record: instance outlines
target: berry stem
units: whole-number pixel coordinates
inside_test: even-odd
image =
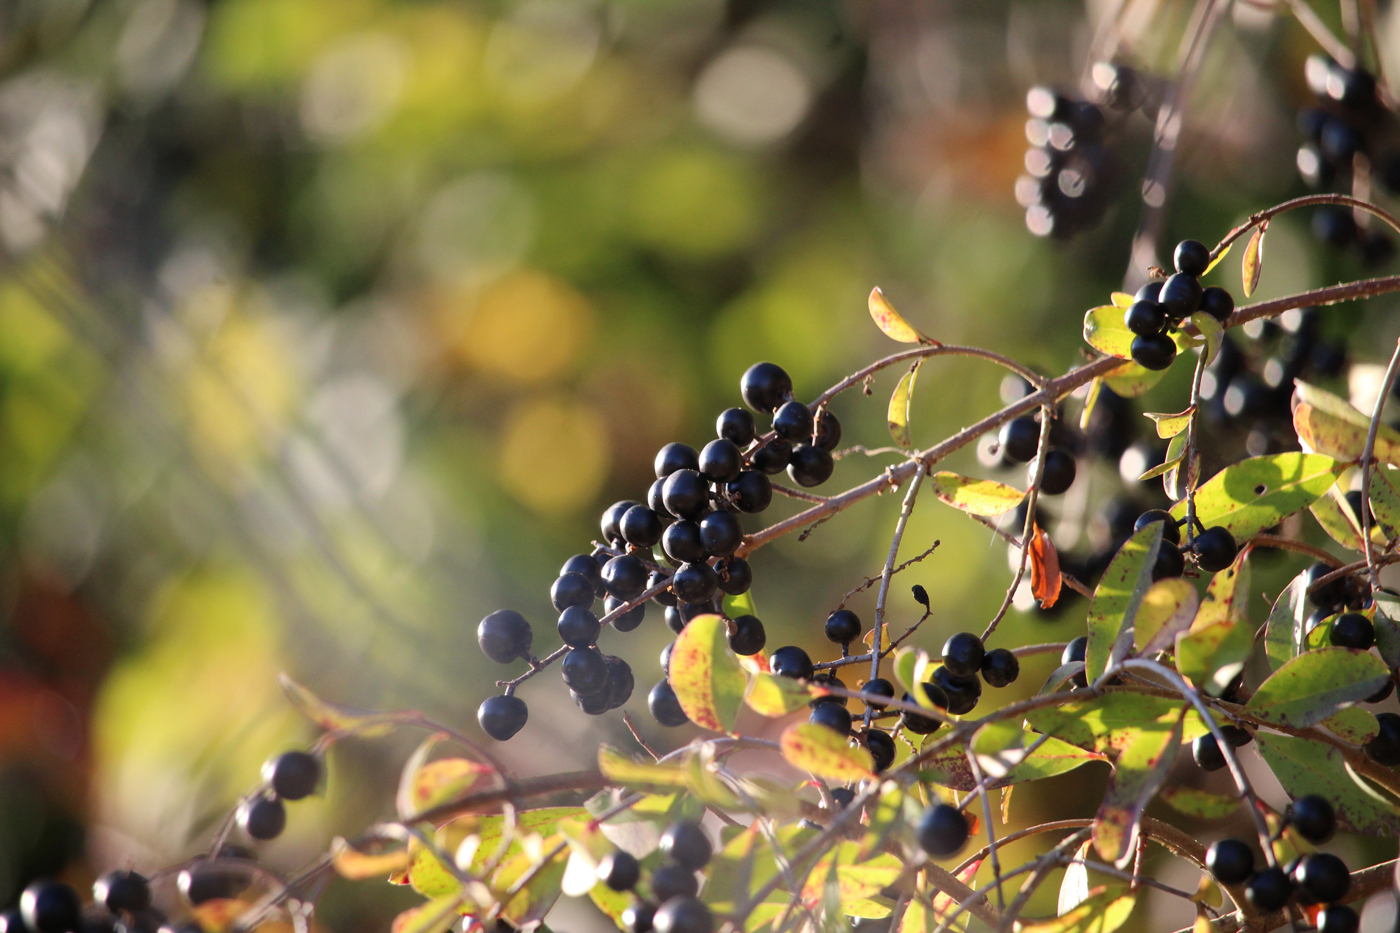
[[[1379,589],[1378,569],[1371,539],[1371,527],[1369,501],[1374,450],[1385,402],[1390,395],[1400,372],[1400,340],[1395,348],[1383,379],[1369,422],[1367,437],[1361,456],[1362,486],[1362,506],[1360,510],[1361,534],[1369,581],[1373,590]]]
[[[1197,525],[1195,494],[1199,480],[1198,429],[1200,417],[1200,389],[1209,354],[1209,343],[1200,349],[1193,377],[1190,399],[1190,412],[1186,431],[1187,437],[1184,448],[1183,463],[1185,469],[1187,506],[1186,523],[1188,547],[1194,543],[1195,538],[1194,529]]]
[[[872,577],[867,575],[862,583],[848,591],[844,594],[841,601],[836,608],[837,611],[844,608],[850,598],[867,589],[883,579],[883,574]],[[905,561],[891,571],[892,574],[897,574],[911,565],[922,561],[934,552],[941,544],[941,540],[936,540],[929,548],[917,556]]]
[[[1229,232],[1211,252],[1212,262],[1236,240],[1260,224],[1276,216],[1299,208],[1323,205],[1341,205],[1369,213],[1385,221],[1394,230],[1400,233],[1400,222],[1393,215],[1376,205],[1344,194],[1326,193],[1298,197],[1253,214],[1241,224]],[[1226,326],[1233,326],[1233,321]]]
[[[928,468],[924,462],[920,461],[906,492],[893,534],[886,562],[880,578],[880,584],[875,607],[873,636],[872,640],[870,681],[878,678],[882,656],[881,651],[882,630],[889,587],[900,545],[919,490]],[[869,727],[873,710],[868,705],[865,712],[865,727]]]

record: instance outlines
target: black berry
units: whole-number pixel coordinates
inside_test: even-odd
[[[1325,842],[1335,833],[1336,823],[1335,811],[1328,799],[1316,794],[1310,794],[1299,798],[1293,802],[1289,812],[1290,821],[1296,831],[1310,842],[1317,844]]]
[[[1222,323],[1229,318],[1235,307],[1233,298],[1227,290],[1218,286],[1210,286],[1203,291],[1199,309]]]
[[[920,848],[934,858],[947,858],[959,851],[967,841],[969,832],[966,818],[960,810],[947,804],[940,803],[931,807],[926,811],[917,828],[917,838]]]
[[[766,643],[766,635],[762,622],[753,615],[742,615],[732,620],[732,628],[728,635],[729,646],[736,654],[746,656],[755,654],[763,649]]]
[[[796,401],[788,401],[778,408],[773,418],[772,427],[775,433],[780,437],[796,443],[803,443],[811,440],[813,432],[813,418],[810,409],[803,403]]]
[[[26,927],[32,933],[77,933],[81,920],[81,902],[75,891],[69,885],[53,880],[38,880],[25,888],[20,897],[20,911]]]
[[[753,416],[747,411],[737,407],[724,410],[718,417],[716,423],[716,431],[717,437],[729,440],[740,448],[746,447],[755,439],[755,424]]]
[[[793,446],[790,442],[775,438],[754,452],[750,458],[750,464],[753,469],[769,476],[781,473],[789,464]]]
[[[692,448],[687,445],[673,442],[666,445],[659,450],[654,461],[655,476],[661,480],[680,469],[698,470],[698,453]]]
[[[1247,844],[1239,840],[1227,838],[1211,844],[1206,853],[1206,867],[1218,882],[1227,885],[1242,884],[1254,871],[1254,853]]]
[[[623,515],[632,507],[639,503],[631,500],[624,500],[612,504],[603,514],[600,524],[602,535],[605,541],[615,544],[621,541],[620,523]]]
[[[778,408],[791,393],[793,388],[791,378],[782,368],[773,363],[761,362],[753,365],[742,376],[740,385],[742,397],[747,405],[755,411],[763,413],[771,412]]]
[[[1185,569],[1185,559],[1179,547],[1169,541],[1163,540],[1160,545],[1157,557],[1153,567],[1153,581],[1168,578],[1181,577]]]
[[[829,641],[841,645],[848,645],[860,637],[862,630],[862,624],[859,618],[852,610],[840,609],[829,615],[824,625],[824,634]]]
[[[596,558],[587,554],[578,554],[569,558],[558,572],[562,576],[571,573],[583,575],[595,588],[595,594],[601,596],[601,565]]]
[[[292,750],[281,754],[265,762],[262,768],[263,781],[268,782],[277,796],[285,800],[294,801],[305,798],[315,791],[321,776],[321,761],[315,756],[304,751]]]
[[[653,927],[656,933],[714,933],[714,919],[708,907],[696,897],[686,896],[669,899],[656,910],[653,919]]]
[[[896,747],[893,739],[888,733],[871,728],[865,735],[866,744],[874,763],[874,771],[878,773],[885,771],[893,764],[896,756]]]
[[[829,479],[834,469],[834,463],[831,452],[809,444],[803,444],[793,448],[787,468],[789,477],[800,486],[811,487],[820,485]]]
[[[946,708],[949,713],[955,715],[964,715],[970,712],[976,707],[981,695],[981,680],[974,674],[965,678],[954,674],[945,666],[937,669],[934,674],[934,683],[945,692],[948,701]]]
[[[1076,463],[1074,457],[1068,452],[1058,448],[1053,448],[1047,451],[1041,485],[1041,492],[1046,495],[1059,495],[1068,490],[1073,483],[1076,475]],[[1036,469],[1036,460],[1031,460],[1027,477],[1033,477]]]
[[[1034,458],[1038,449],[1040,433],[1040,426],[1032,416],[1021,416],[1003,425],[997,437],[1001,451],[1008,458],[1017,462],[1028,462]]]
[[[824,450],[833,451],[838,447],[842,434],[840,422],[830,411],[822,409],[816,420],[814,429],[815,445]]]
[[[285,807],[280,799],[267,795],[259,795],[251,799],[243,801],[237,810],[237,823],[250,837],[260,840],[269,840],[278,837],[285,827],[286,821]]]
[[[1205,530],[1195,537],[1193,548],[1199,568],[1213,573],[1221,571],[1229,567],[1236,557],[1238,549],[1235,540],[1228,530],[1219,525]]]
[[[671,578],[671,587],[676,596],[683,602],[693,604],[703,602],[712,598],[717,588],[718,582],[716,573],[708,564],[700,562],[682,564]]]
[[[1130,331],[1141,336],[1149,336],[1161,334],[1168,321],[1167,311],[1160,303],[1153,301],[1137,301],[1132,304],[1125,313],[1124,322]]]
[[[649,933],[653,928],[653,920],[656,908],[654,904],[646,901],[635,901],[623,909],[621,920],[627,933]]]
[[[1319,587],[1314,588],[1318,580],[1333,572],[1334,568],[1325,563],[1318,562],[1310,566],[1307,572],[1306,582],[1309,592],[1309,598],[1316,607],[1329,609],[1341,607],[1346,598],[1346,578],[1335,579]]]
[[[529,656],[532,643],[532,633],[530,625],[519,613],[512,610],[498,610],[483,618],[478,627],[478,643],[484,654],[497,663],[506,664],[518,658]]]
[[[911,593],[916,602],[923,606],[927,609],[931,609],[929,596],[925,588],[922,585],[916,584],[911,587]]]
[[[827,727],[842,735],[849,735],[851,728],[852,718],[850,713],[841,703],[831,702],[823,702],[816,705],[812,710],[809,716],[810,723]]]
[[[199,859],[177,875],[177,886],[182,895],[193,905],[198,905],[214,899],[227,899],[236,897],[248,887],[249,879],[246,869],[225,863],[214,862],[208,859]]]
[[[1257,874],[1247,884],[1245,894],[1246,898],[1251,905],[1257,909],[1269,912],[1280,910],[1286,905],[1292,893],[1292,885],[1282,869],[1275,867],[1265,869]]]
[[[1175,359],[1177,348],[1172,339],[1164,334],[1140,334],[1134,337],[1129,350],[1133,361],[1146,369],[1156,371],[1167,369]]]
[[[855,800],[855,792],[852,788],[846,787],[838,787],[831,790],[831,796],[833,803],[837,809],[845,809]]]
[[[1346,905],[1338,904],[1333,904],[1325,907],[1317,914],[1316,923],[1318,933],[1358,933],[1360,926],[1359,916],[1354,909]]]
[[[1400,764],[1400,715],[1388,712],[1376,713],[1379,727],[1378,735],[1364,746],[1366,754],[1377,763],[1387,767],[1394,767]]]
[[[640,865],[634,856],[623,850],[616,850],[603,857],[598,864],[596,871],[598,879],[614,891],[632,890],[640,879]]]
[[[668,727],[678,727],[690,721],[681,706],[668,680],[660,680],[648,694],[648,709],[652,716],[660,725]]]
[[[1199,767],[1203,770],[1209,772],[1217,771],[1226,766],[1226,760],[1215,736],[1209,732],[1196,738],[1192,744],[1193,757]]]
[[[704,516],[699,522],[700,538],[708,555],[721,557],[731,555],[743,541],[743,528],[735,514],[727,511],[715,511]]]
[[[600,692],[588,695],[583,695],[571,690],[570,695],[574,703],[587,715],[598,716],[606,713],[609,709],[610,693],[606,688]]]
[[[1013,652],[1002,647],[985,653],[980,671],[983,679],[990,687],[1003,688],[1015,682],[1019,674],[1019,661]]]
[[[605,693],[607,700],[607,709],[611,710],[619,708],[629,700],[634,689],[635,682],[633,673],[626,661],[616,656],[606,655],[605,660],[608,667],[608,683]]]
[[[702,449],[699,458],[699,472],[711,482],[726,483],[736,478],[742,469],[742,457],[738,447],[728,440],[720,438],[710,442]]]
[[[974,676],[980,670],[985,654],[984,647],[980,639],[974,634],[965,632],[953,635],[946,641],[942,651],[942,659],[944,666],[950,673],[960,677]]]
[[[866,705],[876,709],[884,709],[887,705],[880,700],[893,698],[895,693],[893,684],[889,680],[882,678],[875,678],[865,683],[861,688],[861,699]]]
[[[1177,272],[1198,277],[1204,273],[1210,261],[1210,249],[1197,240],[1188,239],[1180,242],[1174,252],[1174,266]]]
[[[1139,301],[1146,300],[1155,302],[1159,300],[1161,290],[1165,280],[1154,280],[1146,283],[1136,292],[1134,298]]]
[[[936,731],[941,725],[940,721],[928,716],[906,710],[900,710],[900,716],[901,724],[906,731],[925,735]],[[946,709],[948,705],[948,697],[941,687],[933,683],[925,683],[923,687],[928,698],[938,707]],[[917,703],[917,700],[907,693],[901,698],[906,702]]]
[[[649,572],[639,559],[630,555],[622,555],[610,559],[602,569],[602,579],[605,588],[609,594],[625,602],[635,599],[645,591]]]
[[[660,840],[661,851],[682,866],[692,871],[697,871],[705,867],[714,852],[710,839],[699,824],[691,821],[682,820],[671,824],[663,833]]]
[[[758,513],[764,511],[772,502],[772,483],[765,474],[756,470],[747,470],[740,473],[736,479],[727,484],[726,491],[734,505],[741,511],[749,513]]]
[[[776,650],[770,658],[770,667],[773,673],[779,676],[805,680],[810,680],[814,674],[814,668],[813,663],[805,650],[796,646],[786,646]]]
[[[1293,874],[1294,883],[1322,904],[1342,900],[1351,886],[1351,876],[1345,863],[1338,856],[1328,853],[1313,853],[1301,859]]]
[[[1136,520],[1133,527],[1134,533],[1140,532],[1148,525],[1154,522],[1163,522],[1163,540],[1179,546],[1180,541],[1180,531],[1175,519],[1166,510],[1154,509],[1142,513]]]
[[[1219,727],[1221,733],[1232,748],[1238,748],[1246,745],[1253,741],[1253,736],[1248,730],[1238,726],[1232,725],[1224,725]]]
[[[528,718],[528,708],[524,700],[513,695],[501,695],[487,698],[479,707],[477,716],[479,724],[485,733],[498,741],[505,741],[511,738],[525,725]]]
[[[557,622],[558,633],[565,644],[571,647],[585,647],[596,643],[601,627],[598,618],[591,611],[575,606],[564,609]]]
[[[697,519],[708,509],[710,493],[708,482],[697,470],[677,470],[667,477],[663,486],[662,499],[664,506],[668,512],[678,519]]]
[[[663,530],[663,524],[657,513],[646,505],[637,505],[628,510],[623,516],[619,525],[623,538],[632,546],[645,549],[653,546],[660,541]]]
[[[1195,276],[1179,273],[1168,278],[1163,284],[1158,300],[1164,307],[1171,318],[1179,320],[1186,317],[1198,310],[1203,290]]]
[[[1395,684],[1393,679],[1387,679],[1382,687],[1378,689],[1375,693],[1365,699],[1364,703],[1373,704],[1382,702],[1388,698],[1394,691]]]
[[[645,503],[655,512],[664,526],[676,517],[664,506],[664,491],[665,479],[657,478],[649,487]]]
[[[1346,613],[1341,615],[1333,622],[1329,637],[1333,646],[1362,650],[1367,650],[1374,645],[1374,627],[1370,620],[1358,613]]]
[[[692,897],[699,892],[699,884],[694,872],[678,864],[666,863],[656,868],[651,874],[650,882],[653,896],[663,904],[673,898],[682,897]]]
[[[117,869],[108,872],[99,877],[94,884],[93,891],[94,900],[113,912],[124,911],[134,913],[146,910],[151,904],[151,894],[148,880],[136,871]]]
[[[642,603],[614,618],[610,623],[615,630],[621,632],[627,632],[636,629],[645,618],[646,604]],[[604,603],[605,614],[610,614],[625,605],[628,601],[619,600],[612,596],[607,596]],[[658,600],[666,594],[658,594]]]
[[[647,582],[647,592],[660,585],[669,585],[669,576],[661,570],[654,570],[649,574]],[[650,598],[663,607],[669,607],[675,605],[677,601],[676,597],[667,589],[662,589]],[[619,604],[611,597],[607,598],[614,603],[614,609]]]
[[[567,573],[556,579],[550,588],[551,602],[556,610],[562,612],[571,607],[590,608],[595,598],[595,587],[592,581],[580,574],[574,573]]]
[[[581,695],[594,695],[606,689],[608,684],[608,665],[600,651],[593,647],[572,648],[564,657],[561,663],[561,673],[564,681],[569,688]]]
[[[693,521],[677,521],[668,526],[663,535],[661,543],[663,550],[671,560],[679,563],[703,561],[706,556],[705,548],[701,537],[699,524]]]

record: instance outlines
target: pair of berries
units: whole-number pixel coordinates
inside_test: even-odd
[[[1201,242],[1187,239],[1177,245],[1174,255],[1176,273],[1164,280],[1147,282],[1136,294],[1134,303],[1125,311],[1124,323],[1135,335],[1131,345],[1131,359],[1148,370],[1168,369],[1177,354],[1177,346],[1167,332],[1199,310],[1223,323],[1234,310],[1234,302],[1228,291],[1217,286],[1202,288],[1198,280],[1210,265],[1210,251]]]

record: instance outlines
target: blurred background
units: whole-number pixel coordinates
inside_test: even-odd
[[[475,736],[475,708],[506,675],[475,647],[476,621],[506,605],[533,620],[537,650],[556,646],[547,588],[568,555],[588,550],[606,504],[646,494],[654,451],[672,439],[702,447],[747,365],[765,358],[787,367],[802,398],[896,347],[871,326],[863,305],[874,284],[918,327],[938,340],[983,345],[1055,373],[1080,360],[1082,314],[1126,281],[1157,110],[1197,7],[1183,2],[785,0],[4,0],[0,17],[0,905],[36,875],[59,874],[81,885],[113,864],[152,870],[198,852],[269,755],[312,737],[276,687],[283,670],[330,700],[375,708],[415,708]],[[1226,4],[1188,92],[1157,244],[1138,249],[1164,266],[1182,236],[1213,243],[1249,212],[1307,190],[1295,167],[1310,34],[1265,3]],[[1065,560],[1088,581],[1125,520],[1164,500],[1159,485],[1127,483],[1162,451],[1139,412],[1183,409],[1190,375],[1183,365],[1143,400],[1107,400],[1098,427],[1078,439],[1079,482],[1046,513]],[[1027,213],[1027,90],[1038,83],[1092,95],[1091,58],[1131,65],[1147,98],[1109,114],[1094,217],[1070,232]],[[794,642],[829,657],[820,624],[844,592],[881,567],[898,502],[886,497],[756,554],[754,596],[772,647]],[[908,554],[943,545],[896,581],[890,622],[918,618],[908,587],[921,582],[935,601],[919,645],[986,624],[1008,585],[1006,548],[989,530],[924,497],[904,542]],[[293,807],[288,834],[261,852],[268,866],[290,871],[328,842],[391,813],[396,771],[417,735],[338,745],[325,796]],[[587,766],[601,741],[636,751],[619,719],[584,717],[552,673],[522,687],[532,718],[520,738],[491,750],[525,773]],[[946,359],[924,367],[914,404],[914,443],[925,447],[1020,393],[985,363]],[[1329,249],[1291,216],[1271,226],[1262,298],[1389,268],[1389,255]],[[628,708],[649,740],[673,748],[696,733],[657,727],[644,706],[668,632],[655,605],[640,629],[604,647],[630,660],[639,682]],[[316,922],[336,931],[380,930],[414,898],[386,885],[333,883]],[[1322,327],[1362,364],[1383,361],[1396,330],[1385,300],[1328,314]],[[1067,640],[1082,632],[1085,602],[1071,594],[1051,613],[1020,600],[998,635],[1004,645]],[[1014,820],[1093,813],[1099,766],[1017,794]],[[890,372],[834,403],[848,444],[885,447]],[[852,453],[839,462],[826,494],[873,476],[893,458]],[[1025,483],[985,448],[953,457],[947,468]],[[1303,564],[1277,556],[1256,575],[1257,609]],[[550,925],[569,932],[600,928],[587,901],[563,901]],[[1381,9],[1382,53],[1400,56],[1400,23]],[[1056,662],[1047,655],[1010,692],[1032,692]],[[1191,918],[1168,900],[1141,928]],[[1212,274],[1241,300],[1237,259]],[[798,510],[782,498],[750,530]],[[1317,15],[1341,35],[1340,11],[1323,3]],[[1287,430],[1251,449],[1288,447]]]

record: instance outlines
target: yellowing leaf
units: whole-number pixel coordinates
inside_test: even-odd
[[[1205,819],[1216,819],[1226,817],[1237,811],[1240,803],[1237,797],[1213,793],[1182,785],[1166,788],[1159,793],[1159,798],[1180,812],[1195,817]]]
[[[680,768],[670,765],[636,761],[607,745],[601,745],[598,752],[598,766],[603,775],[611,781],[633,787],[682,787],[687,785],[686,773]]]
[[[1092,380],[1088,389],[1083,408],[1081,412],[1079,423],[1080,430],[1084,431],[1088,429],[1093,412],[1100,396],[1104,381],[1100,377]]]
[[[1101,676],[1112,658],[1122,658],[1132,643],[1132,630],[1138,610],[1151,583],[1152,568],[1159,550],[1163,529],[1162,523],[1153,523],[1136,532],[1118,551],[1101,577],[1090,604],[1087,617],[1088,643],[1086,651],[1086,675],[1091,682]]]
[[[1200,522],[1207,527],[1224,526],[1239,543],[1314,503],[1332,486],[1344,465],[1327,456],[1291,452],[1249,458],[1228,466],[1198,488],[1196,496],[1196,513]],[[1171,515],[1179,520],[1185,516],[1186,506],[1184,500],[1172,508]]]
[[[398,714],[369,711],[329,702],[322,699],[284,673],[278,676],[279,683],[293,706],[315,724],[326,730],[372,737],[387,734],[392,730],[395,721],[400,718]]]
[[[1222,324],[1210,315],[1204,312],[1195,312],[1189,318],[1200,333],[1205,343],[1205,351],[1207,363],[1213,362],[1219,351],[1224,332]]]
[[[677,638],[672,649],[670,668],[670,681],[681,707],[692,721],[704,728],[725,732],[732,731],[747,685],[747,679],[737,658],[729,647],[725,619],[713,613],[694,617]]]
[[[1104,382],[1117,395],[1124,398],[1134,398],[1143,395],[1158,384],[1164,377],[1167,370],[1149,370],[1134,362],[1129,360],[1104,375]]]
[[[1184,412],[1173,414],[1146,412],[1144,416],[1154,421],[1159,438],[1166,439],[1174,437],[1186,430],[1196,409],[1192,404]]]
[[[923,335],[909,324],[891,304],[880,289],[877,287],[872,289],[868,299],[868,307],[871,317],[886,336],[903,343],[936,343]]]
[[[488,765],[462,758],[446,758],[425,763],[411,770],[406,769],[399,795],[400,818],[405,818],[437,806],[463,794],[482,782],[491,783],[496,771]]]
[[[902,376],[891,397],[887,415],[889,430],[894,443],[901,448],[908,448],[912,446],[912,436],[909,422],[912,396],[919,368],[922,361],[918,361]]]
[[[460,916],[463,899],[462,894],[455,894],[434,899],[398,914],[391,925],[391,933],[445,933]]]
[[[1198,603],[1198,594],[1189,580],[1178,577],[1156,581],[1145,593],[1134,623],[1134,640],[1136,652],[1141,655],[1149,655],[1172,648],[1177,634],[1188,629],[1195,615]]]
[[[1025,497],[1025,493],[1007,485],[990,480],[978,480],[947,471],[941,471],[930,477],[930,484],[936,496],[945,503],[965,512],[986,517],[999,516],[1016,508]]]
[[[1124,309],[1115,305],[1092,308],[1085,314],[1083,332],[1085,341],[1104,354],[1126,360],[1131,360],[1131,344],[1135,335],[1129,330],[1124,322]]]
[[[1202,278],[1214,269],[1229,253],[1233,246],[1233,242],[1224,248],[1220,253],[1213,258],[1201,275]]]
[[[1265,221],[1256,228],[1251,236],[1242,259],[1241,274],[1244,295],[1247,299],[1252,295],[1256,288],[1262,272],[1264,236],[1269,222]]]
[[[1132,859],[1143,810],[1165,780],[1181,744],[1182,728],[1182,710],[1178,709],[1174,721],[1166,724],[1160,719],[1137,730],[1119,756],[1093,825],[1093,843],[1102,857],[1122,868]]]
[[[826,692],[812,685],[789,678],[766,673],[758,673],[750,679],[747,692],[744,699],[748,706],[762,715],[769,717],[781,717],[804,707],[817,696]]]
[[[1131,294],[1123,292],[1113,292],[1111,295],[1111,303],[1115,306],[1124,309],[1129,308],[1135,301],[1135,297]]]
[[[1301,444],[1311,451],[1330,456],[1342,461],[1355,462],[1359,460],[1369,429],[1369,417],[1339,396],[1299,380],[1295,385],[1293,424]],[[1400,467],[1400,433],[1383,423],[1378,428],[1374,452],[1375,459]]]
[[[384,877],[408,867],[411,861],[411,854],[407,848],[403,847],[373,854],[362,852],[352,847],[346,839],[338,836],[333,839],[331,846],[332,861],[337,873],[350,880],[363,880],[371,878]]]
[[[1016,925],[1017,933],[1112,933],[1126,923],[1132,913],[1135,902],[1134,896],[1123,887],[1099,887],[1090,892],[1090,897],[1071,911],[1059,917],[1040,920],[1021,920]]]
[[[850,745],[847,738],[824,726],[807,723],[790,726],[781,736],[780,744],[783,757],[793,766],[829,780],[845,782],[873,777],[873,759],[865,749]]]

